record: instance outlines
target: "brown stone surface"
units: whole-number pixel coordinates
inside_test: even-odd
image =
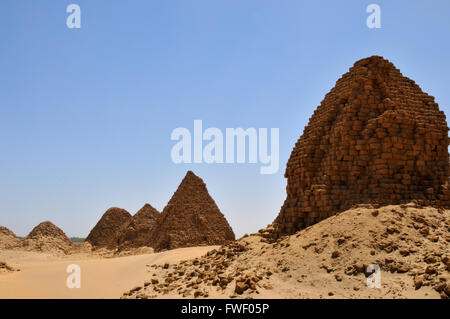
[[[23,246],[26,250],[69,254],[73,248],[73,243],[66,235],[62,230],[49,221],[45,221],[36,226],[27,236],[23,241]]]
[[[145,204],[132,218],[130,222],[123,233],[119,239],[119,250],[123,250],[131,248],[146,247],[144,246],[150,247],[150,241],[153,230],[160,216],[159,212],[149,204]]]
[[[20,246],[21,246],[21,241],[12,231],[5,227],[1,226],[0,227],[0,249],[9,249],[16,248]]]
[[[397,204],[415,200],[424,205],[449,207],[450,199],[447,183],[449,175],[448,130],[445,114],[440,110],[433,97],[423,92],[417,84],[402,75],[390,62],[376,55],[356,62],[352,68],[338,80],[334,88],[327,94],[310,119],[290,156],[285,173],[287,180],[287,197],[273,225],[277,234],[289,234],[306,227],[357,204],[366,203]]]
[[[205,184],[202,179],[198,177],[192,172],[188,171],[186,175],[167,205],[164,209],[159,220],[152,237],[152,246],[158,251],[166,249],[171,249],[183,247],[206,245],[219,245],[235,239],[235,236],[227,221],[208,192]]]
[[[132,218],[132,216],[125,209],[114,207],[107,210],[99,221],[96,225],[91,231],[86,239],[86,241],[92,245],[94,249],[102,248],[113,249],[117,249],[119,244],[119,240],[126,228],[129,224]]]

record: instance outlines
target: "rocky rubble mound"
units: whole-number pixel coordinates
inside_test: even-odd
[[[9,272],[20,271],[19,269],[16,269],[11,266],[10,267],[7,263],[0,261],[0,273],[5,273]]]
[[[252,298],[448,298],[450,294],[450,211],[420,206],[416,201],[407,204],[379,207],[375,205],[360,205],[331,217],[289,236],[284,236],[275,242],[269,241],[260,233],[251,235],[212,251],[203,257],[175,264],[149,265],[149,280],[142,285],[124,293],[123,298],[169,298],[173,297]],[[367,269],[369,265],[377,265],[380,269],[381,289],[368,288],[367,280],[374,270]]]
[[[67,254],[71,253],[73,247],[73,243],[66,235],[62,230],[49,221],[45,221],[36,226],[27,236],[23,241],[23,245],[24,249],[32,251],[37,251],[55,253],[60,253]]]
[[[128,226],[132,219],[130,213],[123,209],[115,207],[112,207],[105,212],[102,217],[99,221],[91,231],[86,239],[86,241],[90,243],[94,249],[106,248],[107,249],[114,250],[118,248],[120,239],[127,226]]]
[[[86,241],[85,241],[78,243],[74,243],[72,253],[75,254],[89,254],[93,252],[93,249],[92,245],[88,242]]]
[[[0,249],[12,249],[17,248],[21,246],[21,241],[12,231],[7,228],[6,227],[0,226]]]
[[[139,298],[145,298],[144,290],[150,290],[150,293],[164,294],[173,293],[177,294],[183,297],[209,297],[208,290],[200,288],[204,285],[225,289],[228,285],[234,281],[239,282],[245,282],[248,276],[242,275],[245,265],[225,274],[225,270],[235,261],[240,254],[246,250],[247,243],[242,243],[232,242],[223,246],[219,249],[210,251],[205,257],[195,259],[191,261],[181,261],[179,264],[171,265],[167,263],[160,265],[149,265],[154,272],[154,276],[148,281],[144,283],[144,287],[137,287],[128,292],[124,293],[124,297],[136,295]]]
[[[235,239],[233,231],[224,216],[220,211],[216,204],[209,194],[205,184],[202,179],[196,176],[192,171],[188,171],[178,188],[163,211],[160,217],[153,233],[151,241],[153,248],[158,251],[183,247],[206,245],[219,245]]]
[[[392,63],[376,55],[356,62],[352,68],[337,81],[335,86],[325,97],[313,114],[291,153],[285,173],[287,180],[287,197],[274,224],[275,238],[283,234],[289,234],[313,224],[336,213],[350,208],[353,204],[376,203],[384,205],[405,203],[417,199],[421,205],[450,207],[450,190],[448,184],[450,170],[448,148],[448,129],[445,115],[439,108],[433,97],[423,92],[415,82],[401,74]]]
[[[152,233],[157,222],[160,216],[159,212],[149,204],[146,204],[132,217],[130,222],[119,239],[119,251],[128,250],[132,248],[147,247],[151,246],[150,242]]]

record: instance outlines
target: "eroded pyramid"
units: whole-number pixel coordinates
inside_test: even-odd
[[[154,231],[152,238],[152,245],[157,251],[184,247],[206,245],[219,245],[235,239],[233,231],[224,216],[220,211],[216,204],[209,194],[205,184],[202,179],[196,176],[192,171],[188,171],[178,188],[163,211]]]
[[[23,247],[28,250],[48,252],[55,253],[62,253],[66,254],[70,253],[73,248],[73,244],[72,242],[61,229],[49,221],[45,221],[36,226],[27,236],[23,241]]]
[[[131,221],[132,217],[129,212],[122,208],[112,207],[105,212],[102,217],[91,231],[86,239],[94,248],[94,249],[105,248],[113,250],[118,248],[119,244],[119,240],[128,225]]]
[[[447,186],[449,176],[448,129],[445,115],[439,108],[433,97],[423,92],[415,82],[402,75],[392,63],[377,55],[358,61],[340,78],[315,111],[294,148],[288,161],[285,176],[287,180],[287,197],[278,216],[273,224],[276,234],[292,233],[357,204],[367,203],[396,204],[417,200],[424,205],[449,206],[449,192]]]
[[[119,249],[123,250],[131,248],[146,247],[150,247],[151,245],[150,240],[155,226],[160,216],[159,212],[149,204],[145,204],[131,219],[130,223],[128,224],[123,233],[119,239]]]
[[[0,226],[0,249],[11,249],[16,248],[21,246],[21,241],[12,231],[7,228],[6,227]]]

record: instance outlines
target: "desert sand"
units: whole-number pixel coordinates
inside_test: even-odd
[[[0,299],[17,298],[119,298],[124,292],[143,282],[148,276],[146,268],[147,264],[157,264],[174,263],[186,259],[199,257],[218,246],[182,248],[159,253],[111,258],[103,258],[89,254],[68,255],[63,257],[41,252],[31,252],[16,250],[0,250],[0,260],[21,271],[0,272]],[[68,289],[66,285],[67,276],[71,275],[65,271],[69,264],[78,264],[81,268],[81,288]]]
[[[141,286],[125,293],[124,298],[401,298],[447,298],[450,294],[450,211],[421,206],[411,203],[406,205],[392,205],[383,207],[359,206],[331,217],[289,236],[285,236],[274,242],[266,239],[266,230],[242,238],[237,241],[210,252],[204,257],[173,265],[150,265],[151,276]],[[374,264],[380,266],[381,288],[370,288],[367,284],[367,266]]]
[[[223,298],[448,298],[450,294],[450,210],[421,206],[413,202],[408,204],[379,207],[375,205],[358,205],[291,235],[272,240],[270,229],[264,229],[223,246],[210,246],[183,248],[154,253],[119,257],[113,254],[109,258],[92,252],[64,255],[9,249],[0,250],[0,260],[4,265],[0,274],[0,298]],[[67,276],[66,267],[74,263],[81,267],[81,288],[68,289],[66,285]],[[371,288],[367,287],[367,265],[375,264],[380,267],[381,288]]]

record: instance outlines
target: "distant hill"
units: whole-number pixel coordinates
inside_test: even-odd
[[[80,243],[85,241],[85,238],[75,237],[71,237],[70,240],[74,243]]]

